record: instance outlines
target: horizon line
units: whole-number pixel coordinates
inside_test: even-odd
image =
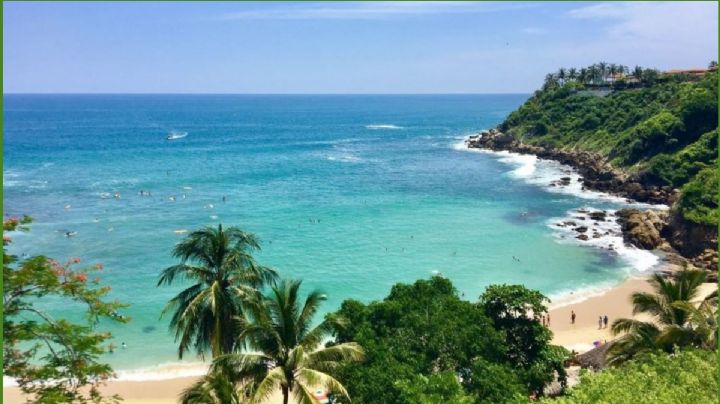
[[[3,96],[10,95],[287,95],[348,95],[402,95],[406,96],[411,95],[522,95],[531,94],[532,91],[528,92],[449,92],[445,93],[441,92],[431,93],[375,93],[368,92],[348,93],[277,93],[270,92],[266,93],[256,93],[252,92],[244,93],[234,93],[192,92],[7,92],[3,92]]]

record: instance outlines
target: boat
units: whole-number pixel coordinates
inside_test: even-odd
[[[183,138],[187,136],[187,132],[178,132],[172,131],[174,132],[170,132],[166,138],[168,140],[175,140]]]

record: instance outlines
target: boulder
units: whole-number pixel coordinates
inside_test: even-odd
[[[651,211],[641,211],[637,209],[630,209],[626,208],[616,212],[617,220],[621,225],[624,240],[640,248],[650,250],[659,247],[663,242],[660,232],[665,224],[664,220],[659,213]]]

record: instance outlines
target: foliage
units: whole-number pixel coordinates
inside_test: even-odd
[[[510,363],[519,368],[525,382],[531,387],[532,392],[542,391],[543,386],[552,381],[554,377],[554,372],[558,373],[561,383],[565,383],[565,372],[563,361],[567,354],[562,348],[549,346],[552,336],[550,331],[540,324],[540,318],[548,312],[545,303],[549,300],[539,292],[528,289],[521,285],[490,285],[480,298],[480,304],[488,316],[493,320],[495,327],[505,333],[507,346],[507,357]]]
[[[258,239],[252,234],[244,232],[236,227],[224,228],[219,224],[217,228],[207,227],[191,232],[186,238],[175,246],[173,256],[180,259],[183,263],[166,268],[162,271],[157,285],[171,285],[177,278],[193,281],[192,285],[186,288],[169,301],[161,314],[174,311],[169,327],[175,331],[176,341],[179,340],[178,355],[181,359],[192,345],[198,354],[202,355],[210,349],[213,357],[232,352],[236,349],[236,336],[239,331],[236,327],[233,318],[242,314],[242,301],[255,297],[258,288],[275,279],[277,275],[274,270],[256,264],[250,252],[260,249]]]
[[[418,375],[409,380],[399,380],[396,384],[401,393],[402,402],[397,403],[418,404],[434,404],[438,403],[459,404],[470,404],[474,403],[473,397],[465,393],[456,376],[453,372],[447,371],[428,376]]]
[[[397,283],[384,300],[365,304],[352,300],[345,300],[337,314],[348,320],[348,325],[337,332],[337,341],[356,341],[366,349],[366,361],[362,364],[349,364],[340,368],[339,379],[345,382],[354,401],[362,403],[378,402],[408,403],[441,397],[445,400],[463,402],[468,395],[474,402],[505,402],[540,392],[545,382],[553,379],[555,368],[565,358],[553,356],[565,350],[555,350],[548,345],[549,333],[535,320],[523,319],[520,325],[509,319],[503,328],[496,326],[481,304],[475,304],[461,300],[449,280],[441,277],[434,277],[429,280],[420,280],[410,285]],[[545,299],[540,293],[523,289],[519,295],[506,296],[502,293],[492,300],[493,316],[507,307],[539,307]],[[525,326],[525,320],[536,323],[537,327],[530,339],[512,338],[508,334]],[[525,350],[532,351],[532,355],[522,357],[522,366],[518,355],[508,353]],[[454,390],[453,378],[460,380],[464,392],[460,394]],[[500,377],[503,382],[491,381],[487,377]],[[502,285],[491,290],[504,290]]]
[[[703,224],[714,224],[719,222],[718,217],[718,176],[717,167],[709,166],[700,171],[694,178],[682,187],[682,193],[677,205],[677,207],[685,218],[693,222]]]
[[[605,156],[615,165],[637,175],[639,179],[653,185],[666,185],[682,189],[683,196],[686,192],[694,194],[683,199],[679,207],[683,217],[696,223],[717,226],[718,188],[716,172],[718,111],[717,100],[717,74],[706,74],[701,77],[662,74],[650,69],[637,68],[625,76],[626,86],[615,85],[613,90],[606,84],[611,81],[610,64],[597,64],[594,71],[587,67],[584,78],[559,80],[557,75],[550,75],[542,90],[538,91],[524,104],[506,118],[499,128],[522,139],[526,143],[549,147],[585,150]],[[630,85],[629,78],[640,78],[637,85]]]
[[[117,314],[117,310],[127,306],[115,301],[111,302],[105,299],[111,287],[102,285],[100,279],[93,275],[103,269],[101,264],[86,268],[75,268],[81,262],[79,258],[74,258],[63,264],[42,256],[31,257],[21,261],[15,256],[7,253],[5,248],[12,240],[5,232],[21,230],[26,231],[31,219],[27,217],[21,219],[9,219],[3,222],[4,237],[3,260],[3,290],[4,294],[3,339],[4,375],[15,378],[23,393],[33,396],[34,402],[43,403],[71,402],[76,403],[117,402],[119,397],[103,397],[98,388],[113,375],[111,367],[99,361],[100,356],[109,349],[104,343],[112,337],[109,333],[95,331],[100,319],[125,323],[128,319]],[[43,303],[49,299],[56,305],[61,301],[71,311],[74,307],[84,312],[85,321],[79,324],[63,319],[55,319],[43,310]]]
[[[649,281],[656,293],[635,292],[632,296],[633,314],[644,313],[651,316],[651,322],[620,318],[612,323],[612,333],[623,335],[612,343],[607,354],[608,363],[617,364],[642,354],[660,349],[670,352],[676,347],[689,346],[714,349],[717,338],[717,329],[714,325],[715,309],[707,303],[697,310],[692,303],[698,295],[700,285],[704,282],[706,275],[703,271],[682,270],[677,276],[677,280],[665,280],[661,274],[654,274]]]
[[[479,357],[473,364],[469,374],[463,382],[463,384],[467,390],[473,393],[476,398],[475,402],[484,403],[507,403],[511,402],[526,403],[527,388],[521,378],[521,374],[511,367],[505,364],[493,363]]]
[[[651,354],[644,358],[631,361],[619,367],[607,369],[598,373],[588,373],[582,376],[580,384],[568,390],[567,396],[542,401],[548,403],[624,403],[653,404],[657,403],[676,404],[686,403],[707,404],[718,402],[717,367],[717,358],[714,352],[695,350],[686,350],[669,355],[663,352]]]
[[[195,398],[211,392],[217,397],[238,397],[236,390],[242,388],[244,396],[248,397],[250,403],[264,402],[276,390],[281,390],[286,404],[291,393],[298,402],[309,403],[315,402],[312,392],[315,387],[322,386],[332,393],[348,398],[345,387],[330,374],[343,362],[362,361],[364,352],[358,344],[351,342],[335,344],[328,347],[320,347],[321,343],[334,329],[343,325],[343,320],[335,316],[329,317],[315,327],[311,327],[313,317],[317,312],[320,302],[326,300],[326,296],[318,291],[313,291],[301,302],[299,290],[302,282],[284,280],[271,288],[268,296],[247,304],[246,317],[235,318],[241,331],[237,339],[249,348],[247,352],[223,355],[215,359],[210,374],[197,384],[184,393],[183,403],[193,403]]]

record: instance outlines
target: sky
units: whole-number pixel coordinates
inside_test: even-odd
[[[481,93],[529,93],[541,86],[544,75],[561,67],[582,67],[600,61],[665,69],[707,66],[710,60],[718,60],[718,2],[638,2],[634,3],[546,2],[267,2],[7,2],[3,2],[3,93]]]

